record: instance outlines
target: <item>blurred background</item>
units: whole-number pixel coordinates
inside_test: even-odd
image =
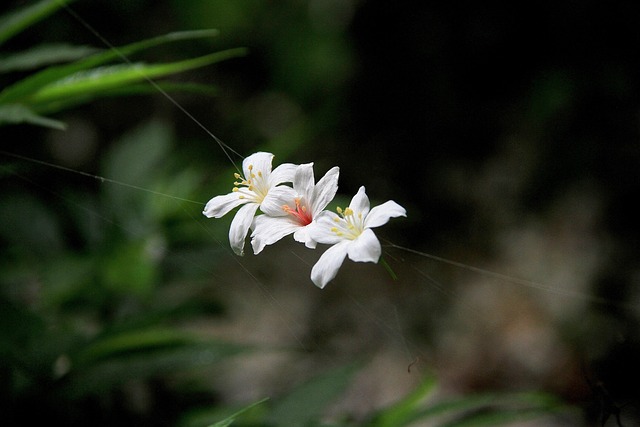
[[[115,47],[174,31],[216,28],[218,37],[161,46],[131,57],[134,61],[168,62],[234,47],[248,47],[247,55],[172,76],[174,82],[207,84],[211,91],[172,91],[172,98],[239,155],[272,151],[276,162],[313,163],[317,179],[335,164],[341,168],[338,204],[344,207],[362,184],[375,205],[393,199],[408,210],[408,218],[393,220],[377,232],[397,281],[379,265],[345,262],[336,279],[321,292],[308,276],[323,247],[311,252],[287,239],[258,255],[233,256],[226,238],[232,215],[214,221],[200,215],[206,200],[231,190],[235,167],[216,141],[158,91],[103,98],[56,112],[54,118],[68,124],[65,132],[24,124],[0,127],[0,359],[0,398],[10,426],[51,419],[71,425],[182,425],[209,425],[231,409],[268,397],[276,402],[258,425],[284,425],[303,401],[316,420],[301,425],[373,425],[377,412],[415,391],[429,377],[438,384],[432,399],[488,393],[543,392],[569,409],[525,425],[640,425],[638,377],[640,288],[638,207],[634,201],[640,194],[640,25],[632,2],[550,1],[528,5],[356,0],[132,0],[128,1],[76,0],[71,7],[80,19],[63,8],[2,45],[2,56],[47,42],[108,48],[86,24]],[[8,152],[180,198],[185,201],[100,180],[10,156]],[[303,387],[323,372],[329,396],[315,394]],[[20,71],[0,75],[3,88],[29,75]],[[31,3],[12,0],[1,7],[2,14]],[[461,267],[426,256],[430,254],[476,268]],[[328,402],[317,411],[310,401]],[[431,419],[422,425],[445,425]],[[236,165],[243,159],[229,152]]]

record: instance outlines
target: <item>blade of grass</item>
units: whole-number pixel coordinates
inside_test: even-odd
[[[0,45],[25,29],[31,26],[37,22],[45,18],[74,0],[44,0],[34,4],[11,12],[0,17]]]
[[[86,46],[77,46],[66,44],[47,44],[37,46],[15,54],[3,56],[0,60],[0,73],[31,70],[46,66],[53,64],[58,64],[78,60],[99,51],[99,49]]]
[[[208,65],[227,59],[243,55],[246,51],[241,48],[235,48],[191,59],[171,63],[150,65],[142,64],[124,64],[99,68],[85,72],[78,73],[65,79],[43,88],[28,98],[28,104],[34,104],[53,101],[66,98],[86,95],[103,91],[116,89],[132,83],[165,76],[190,70]]]
[[[157,93],[157,88],[145,83],[140,83],[136,84],[131,84],[125,87],[111,89],[75,97],[56,100],[46,103],[38,104],[36,108],[38,113],[42,115],[51,114],[63,110],[75,107],[92,101],[99,98],[119,97],[124,96],[147,95]],[[215,86],[191,83],[184,83],[164,82],[156,82],[157,86],[165,92],[177,92],[192,93],[201,96],[208,96],[212,97],[218,95],[218,90]]]
[[[82,70],[87,70],[118,59],[123,60],[134,53],[160,45],[168,43],[216,36],[219,32],[215,30],[195,30],[197,31],[174,32],[130,44],[123,47],[111,49],[88,57],[74,63],[50,67],[24,79],[4,89],[0,94],[0,104],[4,103],[19,102],[33,93],[50,84]]]
[[[407,425],[414,420],[412,416],[417,413],[421,404],[434,390],[437,384],[435,378],[428,376],[417,389],[397,403],[385,409],[374,417],[371,423],[371,427],[398,427]]]
[[[359,364],[350,364],[330,371],[312,379],[298,387],[275,404],[269,414],[268,421],[271,425],[281,426],[306,425],[317,419],[325,408],[342,394],[348,385],[352,377],[359,368]]]
[[[215,423],[208,426],[209,427],[226,427],[232,424],[235,420],[237,418],[243,414],[260,405],[270,399],[268,398],[264,398],[247,406],[235,412],[235,413],[228,417]]]
[[[63,130],[67,127],[63,122],[45,117],[38,114],[31,109],[22,105],[14,104],[7,105],[0,105],[0,126],[8,124],[19,124],[24,123],[47,127],[59,130]]]

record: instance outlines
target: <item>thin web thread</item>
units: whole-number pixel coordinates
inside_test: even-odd
[[[242,172],[236,164],[229,153],[231,152],[244,159],[244,157],[220,139],[167,92],[163,89],[152,79],[140,70],[136,70],[137,73],[191,120],[216,142],[228,159],[238,172]],[[126,63],[132,66],[133,62],[116,47],[106,39],[84,19],[80,16],[63,0],[58,3],[75,19],[112,51]]]
[[[496,279],[499,281],[507,282],[547,292],[553,294],[577,298],[601,305],[608,305],[622,308],[633,309],[638,309],[640,306],[632,304],[613,301],[587,293],[569,290],[537,282],[495,272],[466,264],[409,248],[404,247],[385,240],[387,246],[446,264],[450,265]],[[415,269],[424,277],[432,280],[427,274]]]
[[[0,150],[1,154],[22,160],[38,164],[76,174],[98,180],[101,182],[108,182],[133,189],[176,200],[201,205],[205,204],[202,202],[196,201],[171,195],[135,185],[120,181],[115,180],[101,176],[92,174],[82,171],[73,169],[60,165],[12,153]]]

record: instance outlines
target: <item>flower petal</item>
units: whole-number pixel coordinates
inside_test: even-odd
[[[270,245],[275,243],[284,237],[296,231],[300,226],[294,223],[285,217],[273,217],[266,215],[259,215],[254,219],[251,244],[256,255],[262,251],[266,245]]]
[[[374,232],[369,229],[365,229],[358,237],[349,243],[348,248],[348,255],[351,260],[357,262],[372,262],[377,263],[381,254],[381,246]]]
[[[297,167],[294,177],[293,183],[293,187],[297,193],[302,196],[308,203],[313,196],[313,192],[315,183],[313,168],[313,163],[308,163],[306,164],[302,164]]]
[[[328,282],[335,277],[347,254],[348,241],[344,241],[331,247],[325,251],[313,267],[311,273],[311,279],[315,285],[320,288],[324,288]]]
[[[311,208],[314,216],[320,213],[334,198],[338,188],[339,167],[336,166],[329,170],[318,182],[315,186],[312,196],[312,204]]]
[[[284,185],[282,185],[270,189],[269,193],[267,195],[263,200],[260,206],[261,211],[267,215],[272,216],[288,216],[287,212],[282,208],[285,204],[295,210],[295,205],[294,200],[297,194],[292,188]]]
[[[386,224],[389,220],[391,218],[402,216],[406,217],[406,210],[394,201],[388,201],[380,205],[373,207],[365,218],[364,225],[365,228],[374,228]]]
[[[251,201],[250,199],[241,199],[238,194],[233,192],[228,194],[217,196],[208,201],[203,211],[204,215],[210,218],[219,218],[223,216],[234,208],[240,205],[245,204]]]
[[[336,227],[337,222],[343,221],[336,213],[329,211],[322,211],[313,222],[306,227],[308,233],[311,239],[319,243],[328,244],[335,244],[345,240],[344,238],[336,234],[336,232],[332,231],[332,228]]]
[[[299,226],[297,230],[295,231],[293,236],[295,241],[302,243],[304,243],[307,248],[315,249],[318,243],[310,237],[308,230],[308,225],[306,226]]]
[[[288,163],[284,163],[275,168],[271,173],[268,178],[268,183],[271,187],[282,183],[289,182],[293,182],[295,172],[298,166],[294,164]]]
[[[369,212],[370,203],[368,198],[365,192],[365,187],[361,186],[356,194],[352,199],[348,207],[353,210],[356,214],[361,213],[364,218]]]
[[[271,173],[273,154],[265,152],[258,152],[246,157],[243,161],[243,171],[245,179],[251,179],[251,173],[256,173],[260,172],[266,177]]]
[[[229,233],[229,238],[231,247],[237,255],[243,255],[244,251],[244,242],[250,226],[253,220],[255,214],[258,208],[258,204],[254,203],[250,203],[245,205],[239,209],[231,223]]]

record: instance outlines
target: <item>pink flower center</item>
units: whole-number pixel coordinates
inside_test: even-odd
[[[296,198],[295,201],[295,206],[296,204],[295,210],[290,207],[291,206],[285,205],[282,208],[283,210],[294,217],[300,225],[305,226],[311,223],[313,219],[312,214],[308,211],[306,207],[300,204],[300,199]]]

